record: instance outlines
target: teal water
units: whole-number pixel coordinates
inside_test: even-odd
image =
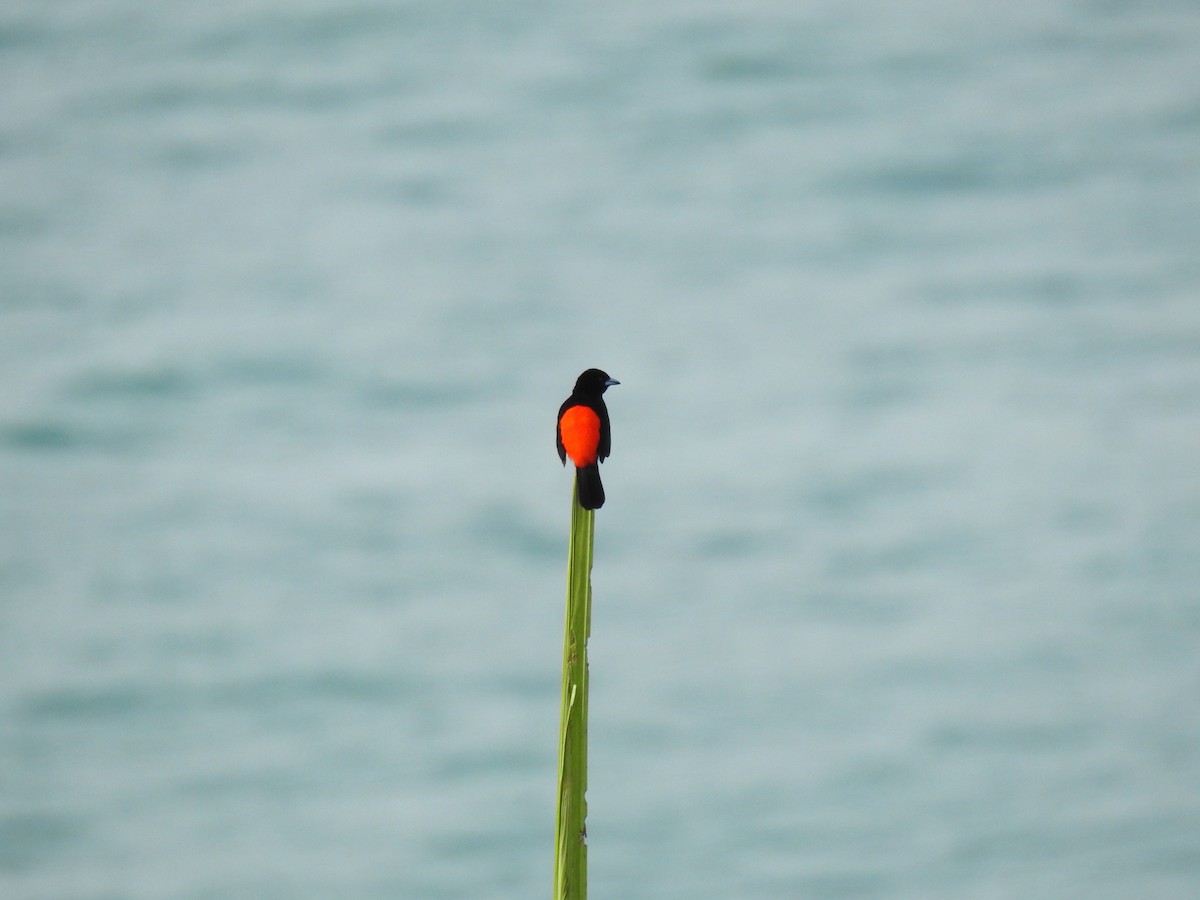
[[[0,896],[7,898],[518,898],[549,896],[569,483],[551,444],[552,416],[580,370],[598,364],[623,382],[609,394],[615,436],[597,525],[588,821],[592,896],[672,898],[1190,898],[1200,882],[1200,12],[1177,3],[721,3],[254,2],[204,3],[11,2],[0,15]]]

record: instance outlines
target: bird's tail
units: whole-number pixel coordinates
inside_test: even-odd
[[[579,502],[582,508],[588,510],[594,510],[603,506],[605,499],[605,495],[600,476],[598,464],[594,463],[588,466],[577,468],[577,491]]]

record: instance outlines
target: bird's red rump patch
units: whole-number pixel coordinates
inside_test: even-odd
[[[600,432],[600,419],[595,411],[585,406],[578,405],[568,408],[562,415],[559,422],[559,429],[564,449],[576,467],[584,467],[596,463]]]

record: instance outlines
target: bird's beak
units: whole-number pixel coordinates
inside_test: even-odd
[[[618,385],[621,383],[617,380],[612,378],[608,378],[605,383],[605,387],[616,385]]]

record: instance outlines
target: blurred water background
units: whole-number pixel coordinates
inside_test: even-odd
[[[1200,11],[1193,3],[1038,0],[1018,4],[680,0],[593,4],[480,0],[216,0],[210,3],[10,0],[0,11],[0,888],[3,898],[524,898],[549,896],[569,479],[553,451],[552,417],[580,369],[600,365],[623,382],[608,395],[615,431],[595,549],[589,837],[592,896],[618,898],[1193,898],[1200,895]]]

